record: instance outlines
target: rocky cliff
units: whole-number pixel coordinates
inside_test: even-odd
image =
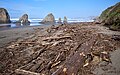
[[[103,11],[99,18],[99,20],[101,23],[105,23],[103,24],[107,26],[111,29],[114,30],[120,30],[120,2],[119,2],[113,6],[110,7]]]
[[[10,17],[6,9],[4,8],[0,8],[0,23],[10,23],[11,21],[10,22]]]

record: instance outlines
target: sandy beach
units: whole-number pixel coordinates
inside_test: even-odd
[[[1,0],[0,3],[0,75],[120,75],[120,0],[109,1],[105,0],[104,1],[100,0],[93,1],[87,0],[75,0],[77,1],[71,0],[32,0],[26,1],[28,0]]]
[[[14,28],[2,30],[0,32],[0,47],[5,46],[6,46],[6,44],[19,39],[23,39],[27,38],[31,35],[33,35],[36,29],[40,29],[40,31],[47,28],[47,27],[51,27],[49,25],[47,26],[31,26],[27,27],[29,26],[26,27]]]

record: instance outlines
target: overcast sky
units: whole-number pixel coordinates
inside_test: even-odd
[[[108,7],[117,3],[118,2],[120,2],[120,0],[0,0],[0,7],[6,8],[7,9],[9,13],[11,18],[17,18],[26,13],[28,14],[30,18],[41,18],[45,17],[48,13],[53,13],[56,18],[60,17],[64,18],[62,17],[66,16],[70,18],[84,17],[95,16],[99,16],[101,12],[107,8]]]

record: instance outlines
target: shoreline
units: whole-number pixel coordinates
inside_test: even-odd
[[[0,30],[0,47],[6,46],[6,44],[7,44],[18,39],[23,39],[33,34],[34,34],[35,29],[39,28],[42,29],[42,28],[47,29],[45,28],[52,26],[50,25],[47,25],[43,26],[29,26],[25,27],[13,28],[2,30]]]

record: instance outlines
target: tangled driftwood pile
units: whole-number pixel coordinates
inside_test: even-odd
[[[81,24],[83,25],[75,24],[73,25],[66,25],[52,26],[46,30],[41,33],[40,32],[41,29],[36,29],[34,34],[25,39],[24,40],[20,39],[15,42],[10,43],[7,48],[2,48],[0,52],[0,68],[1,74],[10,75],[15,75],[19,74],[24,75],[92,75],[92,73],[91,71],[94,67],[96,65],[100,62],[104,61],[110,63],[111,63],[109,52],[113,50],[115,50],[115,45],[113,41],[110,36],[105,35],[100,33],[96,33],[96,29],[94,29],[87,27],[86,29],[87,24]]]

